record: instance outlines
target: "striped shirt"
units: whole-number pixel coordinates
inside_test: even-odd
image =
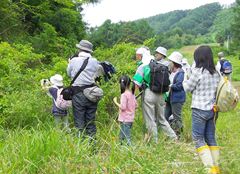
[[[194,108],[204,110],[211,110],[216,100],[216,93],[218,84],[220,80],[220,76],[217,72],[212,75],[210,74],[208,70],[206,70],[202,71],[202,68],[194,68],[190,77],[189,80],[184,81],[183,84],[184,90],[187,92],[191,92],[192,94],[192,101],[191,108]]]

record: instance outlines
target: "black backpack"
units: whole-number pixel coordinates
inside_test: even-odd
[[[150,67],[150,90],[156,93],[163,93],[168,91],[169,89],[170,82],[169,77],[168,67],[162,64],[158,63],[154,60],[152,60],[149,65]]]
[[[100,62],[101,66],[102,66],[105,73],[104,78],[105,81],[107,81],[111,79],[112,75],[116,73],[116,69],[115,68],[111,63],[107,61],[102,61],[104,62]]]

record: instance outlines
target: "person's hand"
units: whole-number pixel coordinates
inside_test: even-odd
[[[118,97],[114,97],[113,100],[116,105],[118,105],[117,98]]]
[[[42,79],[40,82],[42,89],[46,90],[47,89],[48,89],[51,84],[49,80],[47,79]]]
[[[45,79],[41,79],[40,83],[43,88],[45,81]]]

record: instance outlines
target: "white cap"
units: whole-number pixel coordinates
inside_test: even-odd
[[[159,47],[156,49],[156,53],[157,52],[165,56],[166,58],[167,54],[167,49],[163,47]]]
[[[174,62],[178,64],[182,65],[182,60],[183,58],[182,54],[176,51],[175,51],[167,58],[173,62]]]
[[[57,74],[56,74],[50,78],[50,81],[53,85],[58,86],[63,86],[63,77],[61,75]]]

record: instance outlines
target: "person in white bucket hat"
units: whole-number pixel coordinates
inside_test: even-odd
[[[182,65],[182,61],[183,57],[181,53],[176,51],[174,51],[168,58],[168,59],[177,64]]]
[[[163,47],[159,46],[161,47],[158,47],[155,51],[155,60],[159,61],[160,63],[166,66],[169,66],[169,62],[166,60],[167,54],[167,49]]]
[[[171,68],[171,73],[169,78],[170,80],[170,87],[169,94],[166,101],[165,114],[165,118],[169,121],[171,125],[171,126],[177,135],[180,136],[182,132],[183,128],[182,117],[182,108],[184,103],[186,99],[186,95],[182,85],[182,83],[184,79],[184,72],[182,68],[182,59],[183,57],[181,53],[175,51],[167,58],[170,60]],[[170,121],[170,117],[174,118]]]
[[[54,85],[60,87],[64,86],[63,85],[63,77],[61,75],[57,74],[56,74],[50,78],[50,82]]]
[[[158,125],[161,127],[166,135],[172,139],[177,139],[177,137],[173,130],[165,118],[164,113],[164,109],[165,103],[163,97],[163,93],[161,92],[153,92],[151,88],[150,90],[151,76],[151,71],[150,66],[151,62],[155,64],[161,64],[167,66],[169,66],[168,65],[167,61],[163,60],[165,59],[167,54],[167,50],[163,47],[159,47],[156,51],[156,55],[155,60],[150,62],[147,65],[139,67],[133,78],[134,82],[136,85],[136,87],[140,89],[142,94],[141,96],[142,98],[142,107],[144,120],[147,128],[147,132],[145,134],[144,141],[148,142],[149,141],[150,141],[152,137],[153,139],[157,144],[158,140]]]
[[[68,112],[65,108],[64,110],[58,107],[57,106],[56,104],[57,98],[59,94],[58,94],[63,87],[63,78],[60,74],[56,74],[50,77],[50,82],[46,79],[42,79],[41,82],[42,90],[43,88],[52,99],[52,114],[54,118],[55,126],[59,128],[61,128],[63,123],[63,129],[68,132],[70,132],[69,124],[68,119]]]
[[[136,50],[136,59],[138,62],[139,67],[140,65],[144,66],[149,64],[152,59],[154,59],[154,58],[151,54],[149,48],[145,46],[141,47]]]

